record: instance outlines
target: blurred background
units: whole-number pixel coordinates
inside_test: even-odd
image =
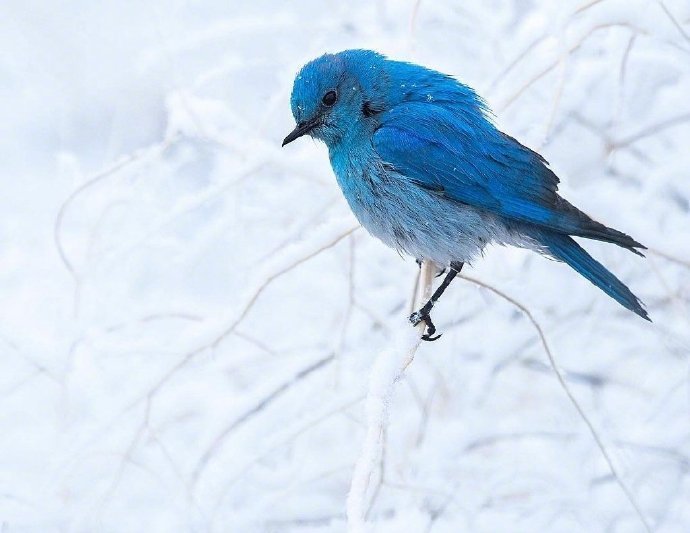
[[[407,312],[417,267],[355,227],[333,177],[325,147],[304,139],[281,150],[280,141],[294,127],[288,103],[294,75],[303,63],[327,51],[364,47],[451,73],[486,97],[502,129],[544,154],[562,180],[562,194],[589,214],[650,246],[645,260],[616,247],[589,242],[585,246],[646,302],[654,324],[644,323],[566,267],[530,252],[496,247],[464,272],[496,288],[531,310],[576,396],[612,455],[619,472],[656,532],[690,531],[690,234],[690,4],[685,0],[547,0],[294,2],[244,1],[59,2],[3,0],[0,12],[0,532],[334,532],[346,529],[344,503],[364,432],[363,400],[372,361],[388,344]],[[534,326],[517,307],[486,289],[462,279],[455,282],[434,314],[443,339],[423,345],[394,392],[384,454],[372,486],[368,519],[379,532],[515,532],[642,531],[642,525],[556,379]]]

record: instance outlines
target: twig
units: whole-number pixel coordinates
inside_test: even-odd
[[[416,28],[420,6],[421,4],[421,0],[416,0],[415,4],[414,4],[410,18],[408,32],[408,52],[411,57],[414,53],[415,49],[415,40]]]
[[[522,96],[530,87],[548,74],[562,62],[562,55],[559,58],[552,62],[537,73],[524,84],[498,107],[498,111],[504,111]],[[607,23],[594,26],[576,43],[568,48],[566,52],[568,56],[578,51],[591,35],[601,30],[613,27],[632,27],[628,24],[622,23]],[[637,29],[638,33],[646,33],[641,30]]]
[[[78,275],[74,266],[67,255],[62,240],[62,228],[65,215],[68,209],[71,205],[83,192],[124,168],[132,164],[153,153],[163,152],[179,139],[179,135],[174,135],[158,143],[153,145],[145,149],[136,151],[118,161],[108,168],[96,174],[88,179],[68,196],[61,205],[56,217],[53,228],[53,235],[56,248],[59,256],[65,267],[76,280],[78,280]]]
[[[622,490],[647,531],[651,533],[652,529],[630,489],[619,474],[608,451],[593,425],[569,387],[561,370],[558,366],[547,342],[543,330],[527,307],[496,288],[472,277],[461,275],[460,277],[489,290],[514,305],[524,313],[536,329],[548,358],[551,367],[554,372],[561,387],[564,391],[581,418],[588,428],[595,442],[607,464],[612,475]]]
[[[190,481],[190,485],[193,490],[209,462],[230,434],[268,406],[287,391],[295,384],[304,379],[333,361],[334,355],[331,354],[314,362],[297,372],[292,378],[287,381],[282,383],[261,400],[255,405],[237,418],[220,433],[202,455],[192,473]]]
[[[355,465],[347,501],[347,510],[348,528],[352,533],[364,531],[367,509],[367,495],[372,475],[383,452],[383,436],[388,417],[389,405],[395,384],[412,361],[419,345],[425,327],[424,322],[413,328],[407,323],[400,326],[393,346],[379,355],[374,363],[370,376],[368,392],[365,406],[367,430],[361,453]],[[418,301],[428,298],[430,294],[435,267],[425,260],[420,270]]]
[[[486,90],[486,92],[493,91],[497,85],[501,82],[506,75],[536,48],[546,37],[542,35],[536,38],[505,67],[494,79],[489,85]]]
[[[651,135],[656,134],[665,129],[670,128],[683,123],[690,122],[690,113],[686,113],[671,117],[661,122],[645,128],[635,133],[631,134],[626,137],[615,140],[614,144],[616,148],[627,146]]]
[[[573,13],[573,15],[576,15],[588,9],[601,2],[603,0],[592,0],[588,2],[588,3],[581,6],[576,9]]]
[[[334,407],[330,407],[319,412],[309,418],[296,427],[291,427],[283,431],[284,437],[268,443],[261,443],[260,449],[253,455],[251,459],[242,466],[228,482],[222,490],[213,507],[212,513],[215,514],[222,505],[227,491],[241,481],[246,473],[254,466],[267,456],[275,451],[293,441],[297,438],[335,415],[343,412],[364,400],[364,395],[350,398]]]
[[[656,255],[665,259],[671,262],[685,267],[690,269],[690,260],[685,259],[673,256],[663,251],[659,250],[655,248],[647,248],[646,252]]]
[[[349,247],[348,262],[348,294],[347,305],[344,313],[340,330],[334,349],[335,356],[334,385],[336,388],[340,386],[341,368],[341,359],[347,340],[347,333],[351,320],[354,304],[355,289],[354,278],[355,256],[355,242],[354,238],[351,234],[348,240]]]
[[[307,243],[307,250],[298,250],[298,256],[294,261],[289,260],[290,255],[295,255],[293,250],[287,247],[288,253],[284,254],[288,259],[275,264],[270,272],[263,275],[262,280],[250,294],[247,299],[247,303],[243,306],[242,310],[230,324],[208,347],[215,347],[234,331],[237,326],[247,315],[249,311],[268,285],[297,266],[321,253],[321,252],[334,246],[359,228],[359,224],[354,224],[349,218],[344,220],[338,220],[321,227],[322,235],[312,236],[314,240]],[[312,242],[316,242],[316,246],[311,247]]]
[[[662,0],[657,0],[657,2],[661,8],[681,35],[686,41],[690,42],[690,35],[687,34],[680,23],[677,20],[669,10]]]
[[[222,323],[228,324],[219,334],[215,334],[211,339],[188,351],[180,361],[166,372],[149,390],[145,396],[134,401],[126,410],[127,411],[137,405],[142,400],[150,400],[178,372],[204,351],[215,348],[227,337],[232,334],[248,314],[265,289],[274,281],[289,272],[294,268],[334,246],[360,227],[348,219],[334,221],[323,226],[311,235],[311,240],[287,247],[272,264],[266,267],[263,273],[259,275],[259,281],[250,288],[241,303],[229,318],[222,319]],[[210,327],[217,331],[216,326]]]

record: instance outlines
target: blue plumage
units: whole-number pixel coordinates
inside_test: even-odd
[[[298,127],[284,140],[284,145],[306,133],[326,143],[336,178],[352,210],[365,228],[385,243],[420,260],[427,259],[443,267],[451,266],[451,275],[441,292],[459,269],[492,242],[527,247],[562,260],[629,310],[648,320],[646,310],[625,285],[584,251],[570,236],[584,237],[616,244],[638,254],[645,247],[628,236],[591,219],[557,194],[558,179],[541,156],[495,128],[485,102],[470,88],[447,75],[410,63],[390,60],[374,51],[351,50],[322,56],[304,66],[295,81],[290,105]],[[428,315],[437,298],[433,298],[412,320],[425,320],[432,334],[434,328]]]

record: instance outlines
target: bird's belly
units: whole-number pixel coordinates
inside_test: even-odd
[[[487,243],[495,239],[497,234],[505,231],[493,217],[470,206],[456,202],[420,187],[403,177],[392,174],[372,176],[360,173],[358,177],[340,185],[353,212],[365,229],[390,247],[419,259],[427,259],[444,266],[454,261],[468,262],[479,254]]]

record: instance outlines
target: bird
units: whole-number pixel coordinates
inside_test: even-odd
[[[572,237],[584,238],[614,244],[643,257],[644,246],[626,234],[599,223],[558,195],[559,180],[543,156],[497,128],[488,105],[475,91],[452,76],[414,63],[392,59],[372,50],[354,49],[320,56],[304,65],[295,77],[290,103],[296,126],[283,140],[282,147],[305,135],[326,143],[334,175],[354,215],[369,233],[397,251],[415,258],[419,264],[426,259],[447,275],[428,301],[408,318],[414,326],[424,322],[423,340],[438,340],[430,311],[464,265],[479,257],[490,243],[526,248],[565,263],[628,310],[651,322],[643,304],[628,287],[582,248]]]

